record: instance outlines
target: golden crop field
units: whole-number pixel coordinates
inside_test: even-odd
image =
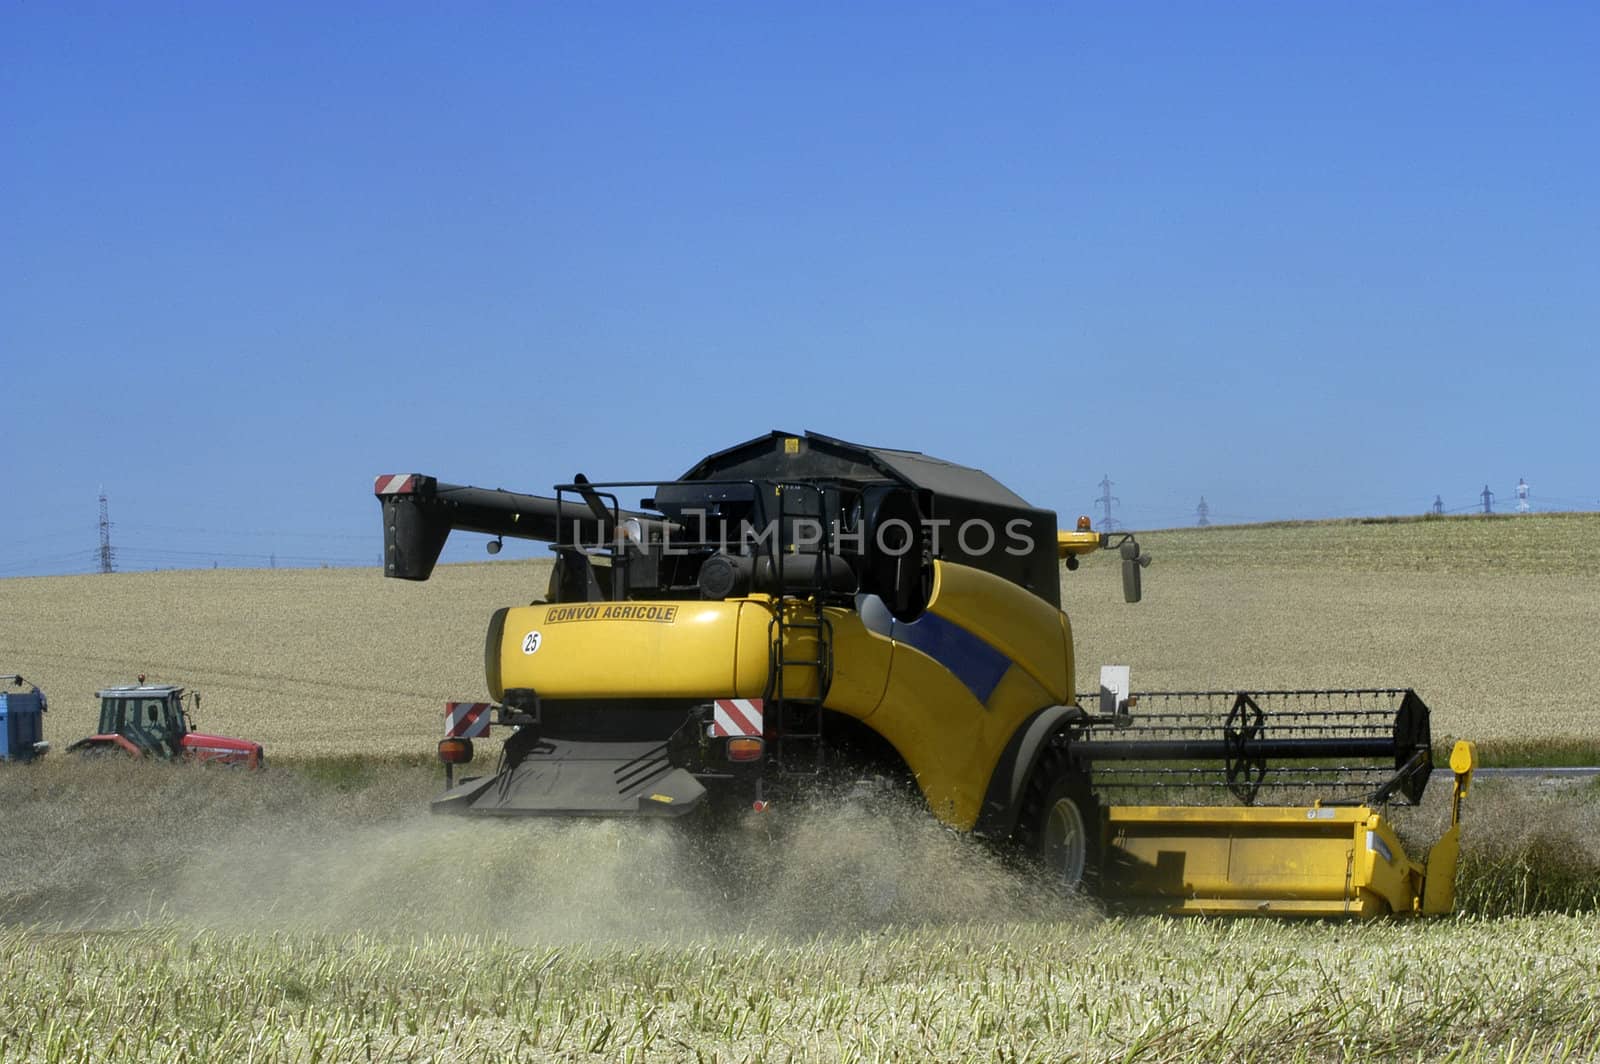
[[[1389,523],[1342,522],[1179,530],[1142,536],[1155,561],[1145,573],[1145,601],[1124,605],[1114,559],[1107,554],[1063,576],[1063,601],[1075,624],[1080,690],[1094,689],[1100,663],[1129,664],[1138,689],[1360,686],[1414,686],[1433,707],[1435,736],[1474,737],[1494,745],[1592,740],[1600,734],[1600,683],[1595,634],[1600,631],[1600,514],[1456,518]],[[548,576],[547,562],[499,562],[442,566],[426,584],[385,580],[375,569],[182,571],[0,580],[0,669],[21,672],[50,695],[49,737],[58,741],[89,733],[95,722],[94,690],[139,674],[202,690],[201,727],[262,741],[273,759],[354,753],[427,756],[440,732],[443,701],[483,698],[482,630],[494,608],[542,597]]]
[[[578,950],[448,936],[403,943],[373,935],[264,935],[167,929],[85,937],[0,929],[0,989],[9,1008],[0,1021],[0,1052],[8,1060],[244,1061],[839,1061],[1308,1062],[1315,1061],[1586,1062],[1600,1043],[1600,1005],[1593,987],[1600,931],[1592,920],[1558,917],[1456,925],[1298,928],[1158,920],[1036,924],[987,923],[803,941],[732,938],[690,944],[606,945]]]
[[[1587,1061],[1600,1041],[1599,790],[1529,795],[1486,780],[1471,800],[1459,918],[1355,925],[1121,917],[1045,890],[976,841],[939,828],[913,801],[824,803],[789,813],[778,836],[740,829],[705,838],[658,821],[432,819],[422,809],[435,780],[425,767],[376,762],[353,774],[281,769],[258,775],[179,765],[61,760],[0,770],[7,825],[0,847],[0,1059],[22,1061],[794,1060],[1349,1061],[1354,1060]]]
[[[1595,677],[1596,633],[1600,633],[1600,514],[1452,518],[1371,523],[1355,521],[1181,530],[1140,536],[1155,560],[1144,573],[1145,601],[1132,607],[1122,603],[1116,570],[1108,558],[1064,576],[1063,603],[1075,622],[1080,690],[1092,683],[1098,663],[1130,663],[1136,689],[1414,686],[1434,710],[1434,735],[1487,740],[1487,753],[1519,743],[1563,745],[1600,739],[1600,678]]]

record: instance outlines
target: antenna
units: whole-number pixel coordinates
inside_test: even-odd
[[[1096,501],[1095,505],[1103,508],[1102,531],[1116,531],[1117,523],[1112,516],[1112,509],[1114,504],[1120,504],[1120,499],[1112,496],[1111,491],[1113,484],[1109,478],[1109,474],[1106,474],[1098,486],[1102,489],[1102,494]]]
[[[1490,514],[1494,512],[1492,507],[1495,495],[1486,484],[1480,495],[1483,502],[1483,513]]]
[[[112,526],[109,518],[108,499],[102,484],[99,495],[99,572],[104,573],[114,573],[115,553],[111,543],[110,532]]]
[[[1209,516],[1209,508],[1204,496],[1202,496],[1196,509],[1197,523],[1197,527],[1207,527],[1210,525]]]
[[[1517,501],[1516,509],[1518,513],[1525,514],[1531,512],[1531,506],[1529,500],[1529,487],[1524,478],[1519,478],[1516,491]]]

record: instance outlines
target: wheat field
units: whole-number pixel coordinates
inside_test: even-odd
[[[1560,743],[1600,736],[1600,691],[1595,648],[1600,627],[1600,515],[1586,514],[1193,529],[1146,534],[1140,540],[1154,556],[1142,604],[1123,604],[1114,557],[1099,555],[1062,579],[1063,601],[1075,624],[1079,690],[1093,690],[1101,663],[1129,664],[1136,689],[1414,686],[1434,708],[1434,736],[1469,737],[1495,744]],[[441,731],[443,701],[483,699],[482,640],[492,610],[542,597],[550,566],[541,560],[443,565],[426,584],[384,580],[375,569],[182,571],[0,580],[0,667],[37,681],[51,698],[48,735],[57,742],[88,734],[95,724],[94,690],[145,675],[202,691],[201,727],[262,741],[273,759],[353,754],[427,756]]]
[[[164,930],[67,936],[0,930],[1,1054],[8,1060],[85,1061],[302,1060],[324,1062],[500,1060],[629,1061],[848,1061],[1310,1062],[1315,1061],[1585,1062],[1600,1044],[1600,1005],[1593,986],[1600,931],[1591,920],[1549,919],[1428,926],[1312,927],[1290,935],[1280,926],[1153,921],[1082,924],[988,924],[792,942],[731,938],[686,945],[614,946],[574,950],[448,936],[403,943],[376,936],[270,936]]]
[[[15,1061],[451,1061],[455,1060],[812,1061],[1589,1061],[1600,1042],[1599,788],[1556,794],[1514,792],[1502,781],[1479,784],[1470,807],[1457,918],[1363,924],[1185,920],[1107,915],[1090,902],[1049,892],[976,840],[942,829],[911,800],[833,803],[785,812],[786,829],[771,837],[746,827],[704,838],[659,821],[441,820],[422,811],[435,781],[427,767],[367,760],[361,772],[320,773],[305,765],[256,775],[189,765],[59,760],[0,770],[0,799],[9,814],[0,849],[0,1060]]]

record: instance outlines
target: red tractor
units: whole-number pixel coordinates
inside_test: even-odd
[[[149,756],[258,768],[266,765],[262,745],[250,741],[195,732],[185,709],[184,688],[165,684],[146,684],[142,675],[139,684],[107,688],[96,693],[102,706],[98,733],[73,743],[67,750],[87,754],[121,753],[138,758]],[[189,705],[197,711],[200,701],[199,692],[192,692]]]

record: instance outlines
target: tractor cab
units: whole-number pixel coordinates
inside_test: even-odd
[[[101,708],[98,733],[72,744],[69,750],[87,753],[110,753],[118,751],[134,757],[212,761],[258,768],[265,764],[260,743],[195,732],[189,713],[200,706],[200,692],[190,692],[186,701],[184,688],[167,684],[147,684],[141,675],[139,684],[106,688],[97,692]]]
[[[142,685],[137,687],[117,687],[96,692],[101,704],[99,734],[123,736],[143,752],[165,757],[177,756],[181,748],[183,737],[191,732],[184,706],[184,688],[168,685]],[[198,691],[190,697],[198,704]]]

